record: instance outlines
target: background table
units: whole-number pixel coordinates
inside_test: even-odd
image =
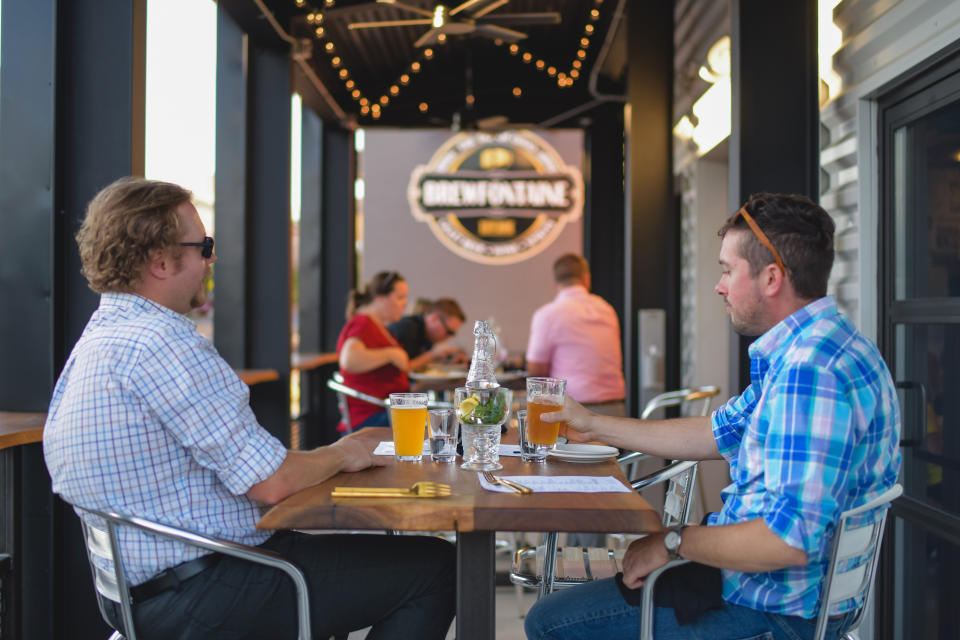
[[[422,463],[396,463],[392,457],[382,456],[385,466],[354,473],[339,474],[325,482],[297,493],[270,509],[257,524],[260,529],[346,529],[350,530],[457,531],[457,639],[494,638],[494,535],[496,531],[582,531],[640,533],[656,531],[661,528],[659,515],[637,493],[544,493],[529,495],[489,492],[480,488],[476,472],[459,469],[459,462],[452,464],[432,463],[428,458]],[[336,486],[408,487],[421,479],[451,484],[452,497],[439,499],[332,498],[329,493]],[[593,465],[552,461],[541,465],[526,463],[515,457],[502,457],[503,475],[613,475],[623,479],[614,458]],[[367,428],[355,434],[373,449],[379,441],[392,439],[388,428]]]

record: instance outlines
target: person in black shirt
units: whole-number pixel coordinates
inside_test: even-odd
[[[418,370],[423,369],[433,362],[450,360],[465,361],[465,355],[462,349],[445,341],[455,335],[466,319],[465,315],[457,302],[450,298],[441,298],[434,301],[427,301],[422,304],[422,312],[414,315],[406,316],[397,321],[390,323],[387,327],[410,357],[409,370]]]

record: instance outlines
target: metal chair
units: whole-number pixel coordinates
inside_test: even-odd
[[[882,494],[861,506],[842,513],[837,524],[828,570],[824,578],[816,629],[812,640],[823,640],[829,620],[831,606],[852,598],[862,598],[864,603],[857,613],[850,627],[844,635],[847,640],[856,640],[852,633],[860,624],[874,585],[876,569],[887,515],[886,506],[902,494],[903,487],[898,483]],[[653,640],[654,605],[653,597],[656,580],[664,572],[689,561],[679,558],[652,572],[644,581],[642,599],[640,640]],[[884,508],[882,515],[874,521],[863,524],[859,515],[879,508]]]
[[[681,389],[660,394],[648,401],[641,414],[640,419],[649,419],[654,412],[662,408],[679,407],[684,416],[700,416],[705,417],[709,414],[713,398],[719,394],[719,387],[710,385],[699,387]],[[618,460],[627,478],[632,478],[636,461],[650,457],[643,452],[629,452],[622,455]]]
[[[110,640],[136,640],[136,635],[129,584],[124,570],[117,531],[117,526],[129,526],[148,532],[154,535],[179,541],[183,543],[278,569],[286,573],[294,583],[297,596],[299,640],[308,640],[312,639],[311,630],[308,587],[302,572],[293,564],[274,552],[203,535],[198,533],[150,521],[137,517],[76,507],[77,509],[100,519],[105,523],[105,529],[96,527],[81,518],[87,552],[95,587],[100,595],[120,605],[124,635],[119,630],[110,636]],[[98,605],[104,620],[111,624],[99,599]]]
[[[335,371],[332,376],[327,382],[327,387],[336,392],[338,408],[341,415],[341,419],[346,426],[346,433],[352,432],[354,426],[350,419],[347,397],[361,400],[385,409],[390,407],[389,398],[379,398],[353,388],[345,384],[342,374]],[[453,403],[440,401],[430,398],[428,402],[428,408],[453,408]]]
[[[621,569],[623,551],[598,548],[568,548],[557,550],[559,532],[549,532],[545,534],[545,543],[537,547],[523,547],[516,552],[509,580],[514,584],[538,590],[538,599],[550,593],[556,588],[567,587],[611,576]],[[664,527],[687,522],[692,500],[692,488],[695,484],[698,461],[677,461],[630,484],[633,489],[639,491],[667,481],[667,498],[664,505],[663,521]],[[524,563],[536,559],[535,572],[526,572],[522,570]],[[570,576],[570,565],[575,566],[576,577]]]

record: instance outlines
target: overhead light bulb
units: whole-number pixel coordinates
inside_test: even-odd
[[[419,110],[425,114],[428,110],[428,103],[422,101],[419,105]]]
[[[512,44],[509,46],[509,50],[511,54],[516,55],[519,51],[519,46],[516,44]]]
[[[434,52],[432,48],[428,48],[424,50],[424,57],[428,59],[432,58],[434,54]]]
[[[410,78],[408,74],[402,74],[400,77],[400,82],[405,85],[409,83]]]
[[[582,37],[580,42],[582,47],[587,48],[585,47],[589,47],[590,43],[590,39],[586,37]]]
[[[355,85],[355,82],[351,79],[347,80],[345,84],[346,88],[351,89],[353,89]]]
[[[420,63],[415,61],[411,65],[411,70],[415,73],[419,72],[421,68],[421,64]]]
[[[438,43],[442,43],[446,42],[447,38],[446,34],[439,34],[438,37]]]
[[[584,29],[586,34],[592,34],[594,31],[594,25],[590,24],[586,24]]]
[[[442,5],[437,5],[434,10],[432,25],[435,28],[441,28],[444,24],[446,7]]]
[[[522,56],[522,58],[525,63],[529,63],[532,59],[532,54],[529,52],[525,52]]]
[[[586,57],[586,53],[583,49],[579,49],[576,54],[578,58],[583,59]]]
[[[521,87],[517,86],[515,86],[512,91],[512,92],[515,97],[519,97],[522,95],[522,91]]]
[[[331,62],[332,66],[337,67],[341,64],[342,60],[339,56],[333,56],[335,57],[331,58]]]
[[[553,66],[551,66],[547,68],[547,74],[551,76],[555,76],[557,72],[556,68]]]
[[[396,85],[392,85],[389,90],[390,94],[396,96],[399,92],[399,87]]]
[[[333,52],[335,48],[334,43],[332,42],[326,42],[325,45],[325,50],[328,52]]]

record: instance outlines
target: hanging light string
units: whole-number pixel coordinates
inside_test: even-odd
[[[334,42],[327,37],[327,29],[323,26],[324,17],[322,11],[307,5],[307,0],[293,0],[296,7],[307,10],[306,21],[312,28],[314,38],[321,43],[329,64],[351,98],[358,103],[361,116],[379,119],[383,112],[410,82],[412,78],[423,70],[423,65],[435,57],[434,48],[423,48],[416,57],[400,74],[382,95],[375,99],[368,97],[353,78]],[[594,6],[589,12],[573,58],[566,71],[558,70],[557,65],[549,64],[531,50],[513,42],[507,46],[510,55],[515,56],[525,64],[532,64],[537,69],[556,81],[559,88],[570,87],[581,78],[581,71],[596,30],[595,24],[601,17],[600,7],[605,0],[594,0]],[[323,0],[324,9],[334,8],[337,0]],[[428,103],[420,102],[418,108],[425,114],[429,109]],[[513,87],[512,92],[515,97],[523,95],[520,87]],[[494,43],[502,48],[506,43],[498,38]],[[447,38],[441,37],[439,41],[444,42]]]

